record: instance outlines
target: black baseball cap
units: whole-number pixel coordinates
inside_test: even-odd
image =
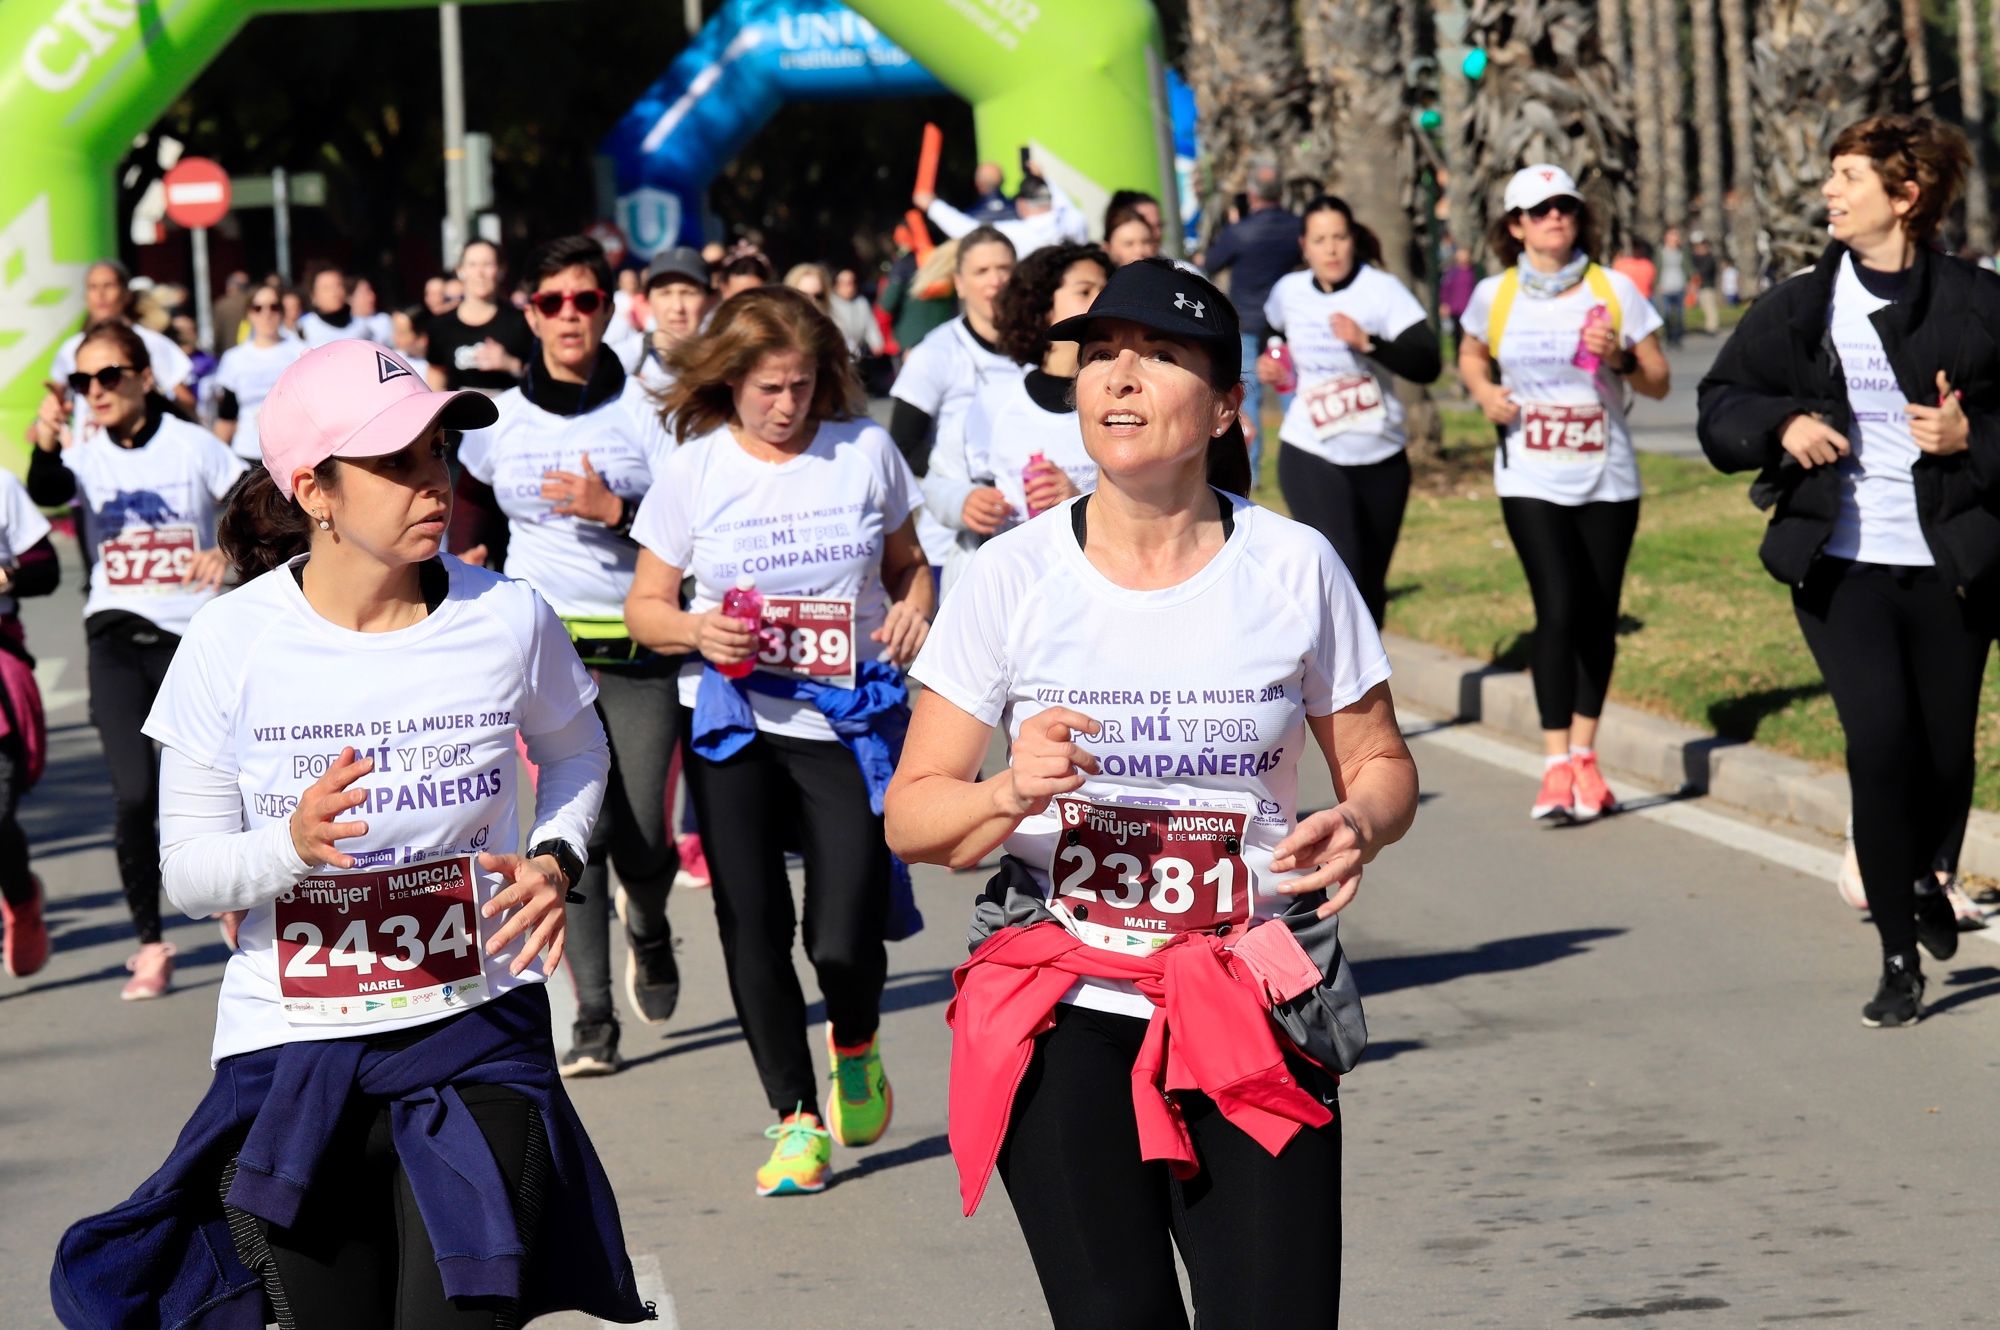
[[[1083,342],[1099,323],[1111,320],[1126,321],[1149,328],[1173,339],[1201,344],[1209,353],[1217,382],[1227,383],[1241,376],[1241,348],[1238,316],[1227,296],[1193,268],[1164,257],[1150,257],[1118,267],[1086,313],[1059,322],[1049,330],[1051,340]]]
[[[645,273],[643,289],[649,290],[655,285],[671,277],[678,277],[706,289],[710,284],[710,269],[697,250],[686,246],[676,246],[661,252],[652,259]]]

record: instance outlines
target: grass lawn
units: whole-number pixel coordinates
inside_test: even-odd
[[[1645,490],[1640,527],[1628,573],[1613,698],[1733,738],[1754,741],[1793,755],[1838,765],[1843,750],[1837,718],[1792,614],[1788,590],[1764,572],[1755,555],[1765,519],[1747,500],[1748,477],[1724,477],[1699,461],[1641,453]],[[1532,614],[1524,576],[1505,532],[1490,482],[1491,433],[1472,414],[1447,412],[1446,437],[1474,455],[1443,484],[1420,474],[1389,580],[1388,630],[1476,657],[1523,667]],[[1981,716],[1976,807],[2000,810],[2000,670],[1990,660]],[[1266,449],[1259,499],[1280,509],[1273,447]]]

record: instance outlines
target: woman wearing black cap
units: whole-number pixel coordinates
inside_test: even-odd
[[[1184,1252],[1202,1325],[1331,1326],[1338,1320],[1338,1280],[1296,1277],[1301,1250],[1337,1259],[1340,1230],[1336,1077],[1361,1051],[1360,1007],[1338,945],[1338,912],[1355,898],[1364,864],[1407,831],[1416,807],[1415,768],[1397,729],[1382,644],[1351,580],[1323,536],[1228,493],[1249,478],[1238,418],[1240,341],[1234,309],[1210,283],[1162,259],[1121,267],[1089,312],[1050,330],[1082,344],[1076,394],[1086,446],[1101,471],[1097,490],[989,542],[947,602],[913,673],[925,683],[886,809],[889,843],[904,858],[969,867],[1003,846],[1002,866],[974,915],[978,950],[958,972],[949,1121],[968,1211],[998,1165],[1058,1327],[1186,1326],[1172,1250]],[[1299,760],[1309,728],[1342,798],[1337,807],[1297,820]],[[1011,766],[978,780],[993,728],[1007,726]]]

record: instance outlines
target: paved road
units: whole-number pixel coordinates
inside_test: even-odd
[[[1643,815],[1567,832],[1531,827],[1518,749],[1447,728],[1416,740],[1426,801],[1413,837],[1378,863],[1348,919],[1375,1046],[1345,1084],[1346,1326],[1538,1327],[1605,1320],[1689,1330],[1838,1319],[1872,1327],[1993,1325],[2000,1316],[1989,1282],[2000,1160],[1988,1145],[2000,1068],[2000,946],[1972,937],[1953,966],[1932,966],[1933,1016],[1911,1031],[1866,1032],[1856,1019],[1876,966],[1872,936],[1818,875],[1807,876]],[[572,1089],[619,1189],[635,1263],[677,1326],[700,1330],[785,1326],[1008,1327],[1048,1323],[1003,1193],[962,1221],[944,1138],[945,999],[973,877],[920,869],[919,890],[933,927],[893,951],[885,1037],[899,1102],[897,1125],[877,1148],[838,1153],[839,1184],[820,1198],[761,1202],[750,1193],[764,1111],[726,998],[706,895],[675,895],[688,994],[665,1032],[627,1027],[628,1072]],[[103,772],[81,709],[73,592],[33,609],[32,631],[57,697],[55,772],[26,809],[53,898],[58,954],[42,976],[0,988],[0,1327],[45,1326],[47,1257],[67,1221],[120,1199],[161,1159],[208,1078],[205,1057],[223,951],[212,924],[178,923],[182,989],[166,1001],[124,1006],[115,997],[129,943],[108,846]],[[1330,798],[1324,778],[1308,783],[1307,801]]]
[[[1695,430],[1697,417],[1697,386],[1729,334],[1712,337],[1691,330],[1681,347],[1667,351],[1671,373],[1670,392],[1664,400],[1638,399],[1631,412],[1631,428],[1635,446],[1641,450],[1698,458],[1702,456]]]

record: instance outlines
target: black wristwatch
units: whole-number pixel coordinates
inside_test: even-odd
[[[566,887],[573,890],[577,885],[584,867],[584,861],[568,843],[558,838],[551,838],[537,843],[529,848],[526,855],[529,859],[546,855],[555,858],[566,879]]]
[[[1630,348],[1626,348],[1621,351],[1619,359],[1615,360],[1612,365],[1613,372],[1621,376],[1628,376],[1636,371],[1639,366],[1639,360],[1635,353]]]

